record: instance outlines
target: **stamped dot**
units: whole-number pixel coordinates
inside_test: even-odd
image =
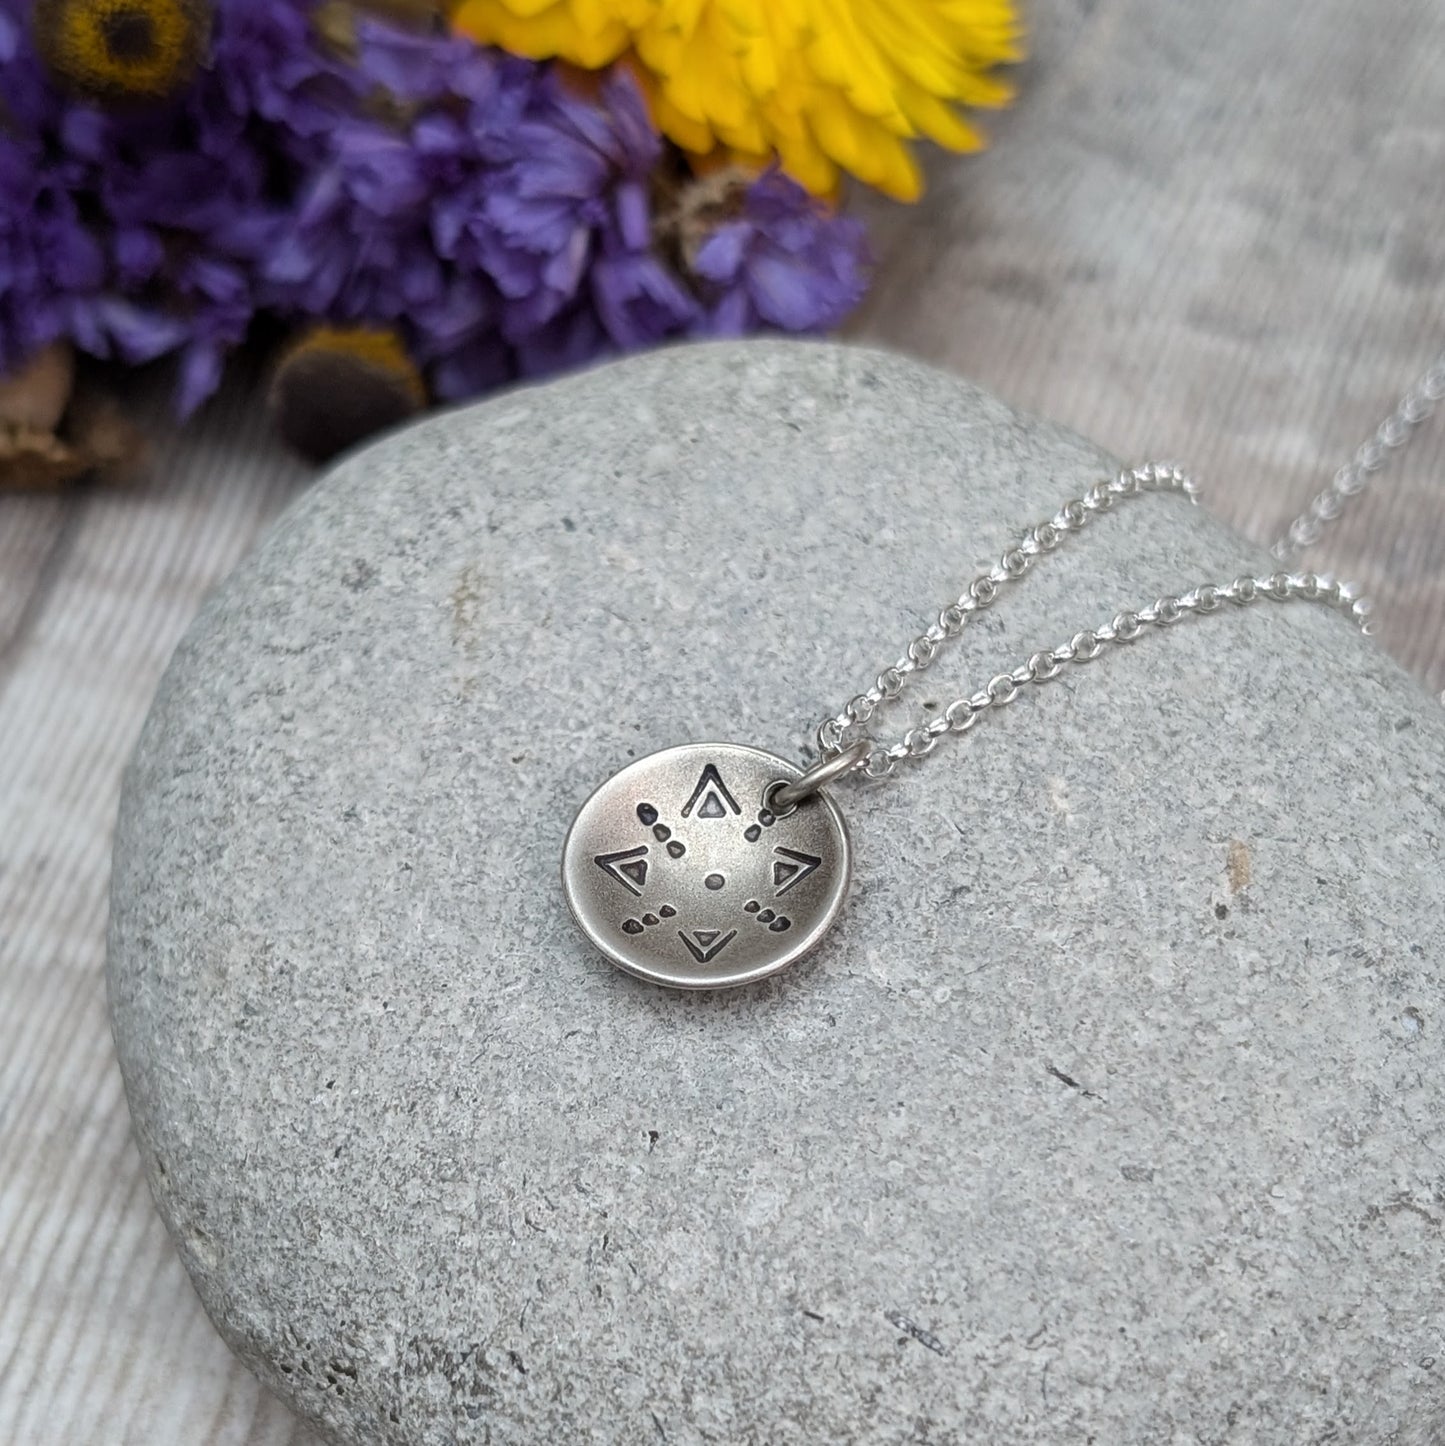
[[[771,810],[763,809],[758,815],[759,822],[765,827],[771,827],[776,821],[776,816]]]
[[[636,811],[639,819],[644,825],[650,826],[656,823],[658,818],[658,811],[652,804],[644,802],[639,804]]]
[[[664,904],[660,907],[658,911],[662,918],[671,918],[675,916],[677,911],[673,906]]]
[[[629,918],[624,921],[622,925],[624,932],[635,935],[640,934],[643,930],[643,924],[638,920],[634,918]]]
[[[758,913],[761,907],[760,903],[755,900],[749,900],[744,906],[744,911],[751,914]]]
[[[719,873],[710,873],[704,880],[704,884],[706,888],[712,891],[717,891],[722,889],[725,884],[725,879],[723,875]]]
[[[758,915],[758,921],[765,924],[770,923],[775,917],[774,911],[770,909],[763,909]]]
[[[782,932],[788,929],[791,924],[791,920],[785,916],[778,916],[769,926],[770,931],[776,933]]]
[[[760,837],[762,831],[760,825],[754,824],[747,828],[744,833],[745,839],[750,842],[756,842]]]
[[[686,852],[685,846],[679,841],[674,840],[667,843],[666,848],[669,855],[675,859],[681,858]]]
[[[671,831],[667,826],[660,824],[656,824],[653,829],[654,837],[660,842],[666,842],[671,836]]]
[[[655,926],[660,922],[656,915],[650,913],[645,915],[642,920],[643,925],[649,927]]]

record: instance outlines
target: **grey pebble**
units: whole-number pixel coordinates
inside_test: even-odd
[[[1115,466],[1096,447],[918,364],[859,349],[762,342],[668,351],[430,419],[348,459],[296,505],[204,610],[168,671],[128,775],[117,835],[108,974],[114,1030],[142,1154],[158,1206],[215,1324],[264,1381],[336,1441],[351,1443],[959,1443],[1437,1441],[1445,1418],[1440,1289],[1445,1202],[1441,941],[1445,936],[1445,729],[1433,701],[1343,619],[1304,606],[1221,613],[1066,673],[884,786],[838,788],[858,848],[855,895],[822,951],[765,986],[725,996],[668,995],[619,975],[580,942],[557,887],[558,854],[574,810],[604,776],[641,753],[691,739],[734,739],[804,759],[815,722],[862,688],[980,567]],[[969,629],[909,695],[926,713],[1042,647],[1179,586],[1269,564],[1200,508],[1149,499],[1102,518]]]

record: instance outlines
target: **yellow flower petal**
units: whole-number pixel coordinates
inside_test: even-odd
[[[904,101],[905,113],[917,130],[945,148],[958,152],[978,151],[985,143],[982,134],[950,108],[926,92],[912,90]]]
[[[644,82],[643,90],[649,97],[651,110],[659,129],[684,149],[699,155],[709,153],[714,147],[714,135],[705,121],[684,114],[675,107],[667,96],[649,82]]]
[[[580,25],[567,4],[554,0],[462,0],[452,15],[456,27],[480,41],[535,60],[562,56],[585,68],[596,69],[611,62],[629,46],[631,31],[626,23],[611,13],[616,7],[607,0],[601,0],[589,11],[582,0],[584,17],[599,24]]]
[[[699,155],[719,145],[738,154],[777,155],[783,168],[814,193],[832,194],[842,169],[900,198],[914,199],[921,190],[921,173],[907,143],[922,135],[954,150],[977,149],[984,141],[959,108],[1007,105],[1013,90],[993,69],[1022,57],[1022,28],[1013,0],[460,0],[453,14],[455,26],[476,38],[534,58],[557,56],[587,67],[602,66],[628,50],[633,54],[659,130]]]

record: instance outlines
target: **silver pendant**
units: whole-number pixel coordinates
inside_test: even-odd
[[[680,988],[722,988],[753,983],[791,964],[819,943],[841,909],[850,874],[850,842],[842,815],[820,786],[843,769],[830,760],[807,773],[762,750],[734,744],[691,744],[663,750],[633,762],[602,784],[581,807],[564,845],[562,883],[572,915],[591,942],[619,968],[653,983]]]

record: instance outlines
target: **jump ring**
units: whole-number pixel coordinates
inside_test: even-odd
[[[815,764],[794,781],[778,780],[764,791],[764,804],[779,815],[792,812],[796,806],[837,778],[854,770],[868,758],[874,746],[870,739],[859,739],[836,755]]]

